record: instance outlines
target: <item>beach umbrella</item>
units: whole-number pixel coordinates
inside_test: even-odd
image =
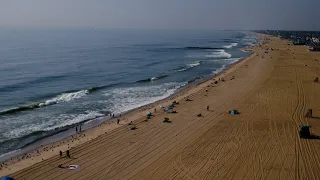
[[[15,180],[11,177],[7,176],[3,177],[2,176],[1,180]]]

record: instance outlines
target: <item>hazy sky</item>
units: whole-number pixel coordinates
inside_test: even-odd
[[[198,29],[285,29],[312,30],[320,30],[320,23],[318,19],[320,16],[320,0],[0,0],[0,27],[21,27],[69,28],[80,27],[91,28],[148,28],[183,29],[187,28]]]

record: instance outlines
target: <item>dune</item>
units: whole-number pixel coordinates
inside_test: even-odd
[[[9,175],[17,179],[122,179],[296,179],[320,179],[320,139],[299,139],[299,125],[311,125],[312,134],[320,135],[320,83],[313,82],[314,78],[320,76],[320,62],[313,59],[320,57],[320,53],[306,51],[308,47],[287,45],[287,41],[274,37],[260,35],[262,47],[256,46],[250,47],[254,54],[236,63],[220,74],[208,80],[188,88],[170,98],[139,109],[121,117],[120,125],[108,122],[97,128],[84,132],[86,136],[76,137],[80,139],[69,145],[71,158],[59,158],[58,149],[67,150],[66,143],[60,147],[52,147],[49,152],[43,152],[44,155],[37,156],[38,160],[25,159],[1,168],[0,175]],[[170,114],[159,109],[159,105],[169,105],[173,100],[180,102],[173,108],[178,112]],[[79,169],[71,170],[57,167],[61,165],[79,165]],[[145,111],[154,112],[155,107],[156,111],[149,121],[145,121]],[[312,107],[314,118],[305,118],[305,113]],[[131,120],[137,129],[131,131],[127,124]],[[236,108],[241,114],[231,115],[227,112]],[[172,123],[162,123],[165,117],[169,118]],[[272,48],[277,50],[266,52],[265,48]],[[221,77],[226,81],[214,83]],[[186,96],[193,101],[186,101]],[[198,117],[199,112],[202,116]]]

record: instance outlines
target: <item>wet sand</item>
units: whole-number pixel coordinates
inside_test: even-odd
[[[62,142],[57,142],[35,150],[27,159],[19,160],[13,159],[14,163],[1,166],[0,176],[10,174],[17,179],[267,179],[320,179],[320,139],[299,139],[299,125],[311,125],[313,134],[320,135],[320,83],[313,83],[314,78],[320,75],[320,53],[309,52],[305,46],[293,46],[278,38],[272,37],[261,42],[261,46],[255,46],[249,49],[255,52],[252,56],[248,57],[212,79],[185,89],[173,97],[131,112],[120,118],[120,125],[116,125],[116,119],[111,122],[107,122],[99,126],[68,138]],[[159,109],[159,105],[169,105],[174,99],[180,103],[175,108],[177,114],[169,114]],[[80,165],[79,169],[73,170],[58,168],[60,164],[65,165]],[[146,123],[145,116],[146,111],[152,111],[157,108],[155,115]],[[61,159],[58,154],[60,150],[65,151],[70,148],[71,158],[66,158],[64,153]],[[305,118],[304,116],[308,108],[313,108],[313,118]],[[239,110],[240,115],[231,115],[227,112],[233,109]],[[132,120],[137,130],[130,130],[128,124]],[[169,118],[172,123],[162,123],[165,117]],[[213,82],[223,77],[225,81]],[[184,101],[187,96],[193,101]],[[202,116],[198,117],[199,112]]]

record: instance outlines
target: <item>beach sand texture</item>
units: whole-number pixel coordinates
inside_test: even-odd
[[[39,179],[135,179],[279,179],[320,179],[320,139],[299,139],[299,125],[311,125],[312,134],[320,135],[320,83],[313,82],[314,78],[320,75],[320,53],[309,52],[305,46],[297,46],[287,45],[288,42],[272,36],[269,40],[262,40],[260,44],[267,41],[264,45],[250,48],[256,53],[248,58],[236,64],[219,76],[226,80],[215,85],[213,79],[177,94],[179,103],[175,108],[178,113],[174,114],[165,113],[157,108],[157,112],[147,123],[144,116],[133,122],[138,129],[129,130],[127,125],[123,125],[98,137],[70,149],[72,158],[60,158],[56,151],[52,151],[54,156],[45,160],[29,166],[25,163],[18,168],[13,164],[0,170],[1,175],[5,173],[12,173],[13,178],[30,180]],[[73,170],[58,168],[59,164],[68,165],[73,164],[81,166],[77,169]],[[313,108],[313,118],[304,118],[308,108]],[[240,115],[229,115],[228,110],[237,109]],[[169,118],[173,123],[163,123],[164,116]],[[187,96],[194,101],[188,101],[182,100]],[[266,48],[274,48],[267,53]],[[200,112],[203,117],[196,117]],[[205,109],[209,104],[210,110]],[[18,170],[14,172],[8,168]],[[133,115],[129,112],[128,117]],[[233,75],[234,79],[230,80]]]

